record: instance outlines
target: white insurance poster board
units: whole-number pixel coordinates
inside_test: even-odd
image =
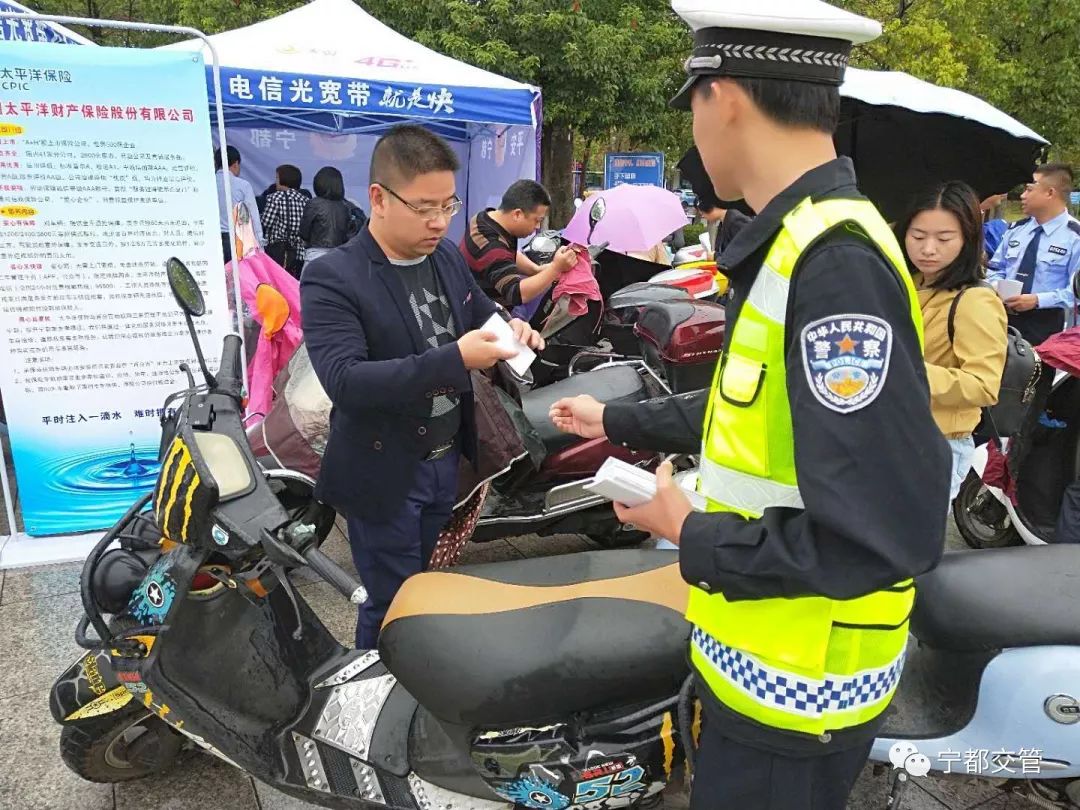
[[[164,265],[168,257],[178,256],[195,274],[206,298],[209,313],[197,322],[210,367],[216,367],[223,336],[230,330],[204,65],[201,56],[176,52],[0,41],[0,357],[0,386],[18,483],[18,503],[27,535],[41,538],[107,529],[136,499],[150,490],[158,470],[159,419],[167,395],[187,385],[178,367],[183,360],[195,366],[194,351],[181,314],[168,286]]]

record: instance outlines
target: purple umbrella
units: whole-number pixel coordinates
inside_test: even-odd
[[[599,192],[584,201],[562,233],[565,240],[582,245],[596,245],[607,242],[609,249],[623,253],[648,250],[672,233],[688,224],[679,196],[660,187],[624,184]]]

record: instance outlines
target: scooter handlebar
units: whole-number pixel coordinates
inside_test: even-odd
[[[366,601],[368,597],[367,591],[361,583],[355,579],[316,547],[312,546],[302,555],[307,564],[325,581],[330,584],[352,603],[358,605]]]
[[[601,253],[605,251],[610,243],[606,241],[598,245],[591,245],[588,247],[588,251],[592,259],[597,258]]]
[[[216,378],[219,387],[228,391],[240,392],[242,385],[239,378],[241,363],[242,340],[238,334],[228,334],[224,339],[220,363]]]

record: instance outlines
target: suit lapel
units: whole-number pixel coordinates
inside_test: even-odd
[[[408,299],[407,293],[395,266],[391,264],[367,227],[363,227],[357,238],[367,252],[380,281],[385,287],[407,328],[413,344],[414,352],[421,353],[426,350],[427,344],[422,335],[414,313]]]

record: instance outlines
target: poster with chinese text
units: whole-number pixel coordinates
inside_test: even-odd
[[[663,153],[640,153],[606,153],[605,158],[605,188],[613,188],[618,185],[626,184],[665,187],[665,157]]]
[[[211,367],[216,367],[222,338],[230,329],[203,60],[189,53],[0,41],[0,353],[0,385],[14,457],[20,509],[28,535],[69,534],[108,528],[155,481],[161,414],[167,395],[187,386],[178,364],[186,360],[196,368],[192,344],[167,282],[164,265],[171,255],[180,258],[197,277],[209,310],[196,323]]]

